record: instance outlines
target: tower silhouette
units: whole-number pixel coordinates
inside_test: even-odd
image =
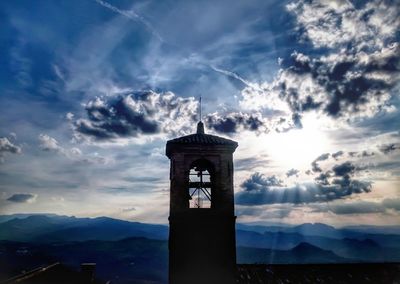
[[[205,134],[204,125],[200,120],[197,125],[197,133],[181,137],[168,141],[166,147],[166,154],[170,160],[170,211],[169,222],[170,226],[169,239],[169,284],[176,284],[235,283],[236,259],[235,234],[234,196],[233,183],[233,153],[238,146],[237,142],[217,136]]]

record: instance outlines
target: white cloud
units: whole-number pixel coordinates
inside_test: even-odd
[[[14,144],[7,138],[5,137],[0,137],[0,161],[1,163],[4,162],[4,155],[5,157],[6,153],[15,154],[21,154],[22,152],[22,151],[21,147]]]
[[[331,48],[351,43],[355,50],[359,51],[366,48],[379,48],[383,47],[388,39],[394,39],[400,25],[400,21],[398,9],[394,5],[390,6],[383,1],[372,1],[368,3],[360,9],[356,9],[350,1],[336,1],[326,0],[324,1],[311,1],[309,2],[301,1],[287,5],[287,9],[295,15],[299,24],[305,28],[305,37],[311,40],[314,46],[319,47],[327,47]]]
[[[39,146],[43,151],[52,152],[60,154],[73,161],[86,164],[107,164],[111,162],[111,160],[105,157],[100,156],[97,152],[90,155],[86,154],[84,155],[80,149],[76,147],[66,148],[60,145],[58,141],[54,138],[46,134],[40,134],[39,139],[40,143]]]

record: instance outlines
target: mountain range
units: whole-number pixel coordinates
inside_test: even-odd
[[[8,277],[22,270],[53,261],[61,261],[69,265],[78,267],[81,262],[96,262],[100,276],[104,279],[112,279],[114,283],[126,283],[128,277],[130,282],[139,283],[143,278],[162,283],[166,281],[168,262],[168,226],[125,221],[106,217],[90,218],[80,218],[50,214],[18,214],[0,216],[0,280]],[[393,262],[400,261],[400,231],[399,227],[358,226],[337,228],[324,224],[317,223],[294,226],[283,225],[266,226],[243,224],[236,224],[237,263],[337,263],[360,262]]]

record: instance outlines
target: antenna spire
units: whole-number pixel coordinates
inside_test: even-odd
[[[202,121],[202,98],[200,94],[199,103],[199,121]]]
[[[199,121],[197,125],[197,134],[204,134],[204,124],[202,122],[202,98],[200,94],[199,103]]]

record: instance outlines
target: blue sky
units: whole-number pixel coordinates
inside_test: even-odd
[[[230,138],[240,142],[235,157],[236,212],[240,222],[267,223],[323,222],[339,226],[349,224],[377,224],[398,225],[400,206],[400,169],[399,32],[400,22],[398,1],[157,1],[105,1],[101,0],[73,1],[18,1],[0,2],[0,160],[0,213],[43,212],[82,216],[107,216],[147,222],[167,223],[169,162],[164,154],[166,140],[194,132],[198,115],[198,97],[203,97],[203,118],[207,132]]]

